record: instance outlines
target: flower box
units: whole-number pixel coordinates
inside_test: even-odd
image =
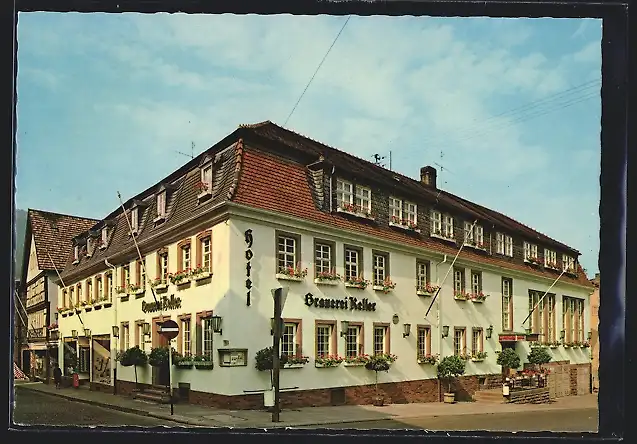
[[[430,356],[423,357],[419,357],[417,360],[418,364],[432,365],[436,365],[438,362],[438,356],[436,355],[428,355]]]
[[[433,296],[435,293],[436,292],[429,292],[421,290],[417,290],[416,292],[418,296],[422,296],[427,297]]]
[[[342,364],[346,367],[359,367],[364,366],[367,364],[364,362],[344,362],[344,364]]]
[[[340,281],[340,279],[324,279],[314,278],[314,283],[318,285],[330,285],[335,286],[339,285]]]
[[[198,369],[212,369],[214,366],[212,361],[194,361],[193,363],[195,368]]]
[[[161,283],[153,286],[154,289],[159,291],[160,290],[164,290],[168,288],[168,284],[166,283]]]
[[[303,281],[304,279],[303,277],[295,276],[291,276],[286,274],[278,273],[276,275],[276,279],[283,280],[299,282]]]
[[[96,301],[98,302],[94,302],[93,305],[96,308],[98,308],[102,306],[103,301]]]
[[[175,364],[176,367],[181,368],[192,368],[194,364],[193,361],[189,361],[183,360],[176,363]]]
[[[389,226],[399,228],[406,231],[410,231],[414,232],[419,233],[422,231],[416,227],[417,228],[413,228],[407,225],[391,221],[389,222]]]
[[[315,363],[315,367],[318,368],[334,368],[339,366],[340,364],[341,363],[335,364],[331,364]]]
[[[486,246],[482,245],[482,246],[477,244],[468,242],[464,242],[463,245],[464,247],[468,247],[474,249],[482,251],[487,251],[486,248]]]
[[[107,308],[112,306],[112,302],[110,301],[104,301],[103,304],[104,308]]]
[[[346,288],[353,288],[360,289],[364,289],[368,286],[367,285],[366,283],[354,283],[346,282],[345,285]]]
[[[471,361],[474,362],[483,362],[484,360],[484,358],[471,358]]]
[[[210,277],[212,273],[208,272],[204,272],[196,275],[193,275],[193,279],[196,281],[198,281],[206,279]]]
[[[440,239],[445,241],[450,242],[456,243],[456,239],[453,237],[447,237],[441,234],[432,233],[430,236],[431,237]]]
[[[202,200],[211,196],[211,191],[209,190],[202,190],[197,196],[197,200]]]
[[[288,369],[295,369],[302,368],[307,364],[303,363],[299,363],[287,364],[287,363],[281,368]]]
[[[372,287],[374,291],[379,291],[387,293],[388,293],[393,290],[385,287],[382,285],[375,285]]]
[[[371,214],[358,211],[354,209],[349,209],[345,208],[337,207],[337,212],[340,213],[347,214],[352,216],[369,220],[374,220],[374,218]]]
[[[176,286],[181,286],[190,283],[190,279],[189,278],[185,278],[181,280],[176,282],[175,283]]]
[[[84,305],[84,310],[87,312],[92,311],[93,307],[90,305],[86,305],[85,307]]]
[[[62,317],[67,317],[69,313],[68,312],[65,312],[61,313]]]
[[[460,301],[467,301],[468,299],[468,297],[463,295],[454,295],[454,299]]]

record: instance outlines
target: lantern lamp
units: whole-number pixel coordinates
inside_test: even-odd
[[[212,328],[213,332],[217,333],[222,334],[222,326],[221,328],[222,322],[222,317],[220,316],[214,315],[216,316],[212,316],[211,321],[212,319]]]
[[[447,325],[443,325],[442,330],[442,337],[444,338],[448,337],[449,333],[449,326]]]
[[[493,327],[491,324],[486,330],[486,337],[487,339],[491,339],[493,331]]]
[[[78,333],[77,330],[73,329],[71,332],[71,336],[75,339],[79,338],[78,337]]]
[[[407,323],[405,323],[403,327],[404,327],[403,338],[410,336],[410,332],[411,324]]]
[[[112,333],[113,337],[119,338],[119,327],[117,326],[112,326]]]
[[[142,325],[142,332],[144,336],[146,336],[150,335],[150,325],[148,322],[144,322]]]
[[[347,333],[347,331],[349,327],[349,322],[347,321],[341,321],[341,330],[340,335],[341,337],[345,337]]]
[[[90,337],[91,335],[91,330],[89,328],[85,328],[84,331],[86,337]]]

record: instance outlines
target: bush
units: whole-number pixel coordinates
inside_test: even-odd
[[[544,347],[532,347],[530,352],[528,355],[527,359],[530,364],[542,365],[550,362],[552,358],[548,350]]]
[[[273,347],[268,347],[257,351],[255,358],[256,362],[255,365],[256,369],[260,371],[269,370],[273,370]],[[283,366],[287,361],[287,356],[283,354],[280,358],[280,365]]]
[[[137,346],[135,346],[130,348],[123,352],[118,353],[117,358],[121,365],[126,367],[133,366],[139,366],[147,364],[148,360],[148,355],[142,350]]]
[[[169,356],[167,347],[159,347],[151,349],[149,356],[149,364],[154,367],[160,367],[168,365]]]
[[[520,358],[517,354],[514,349],[508,348],[501,351],[497,359],[497,364],[503,367],[511,369],[517,369],[520,365]]]
[[[437,370],[438,378],[443,379],[447,379],[449,386],[449,392],[451,392],[451,379],[460,375],[464,374],[465,370],[466,362],[458,356],[453,355],[444,357],[437,365]]]

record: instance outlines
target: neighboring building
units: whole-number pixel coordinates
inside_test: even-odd
[[[21,361],[21,346],[24,342],[27,333],[26,326],[26,320],[25,301],[21,299],[20,279],[16,279],[14,282],[13,299],[13,305],[15,312],[13,327],[13,337],[14,341],[13,346],[13,362],[18,365]]]
[[[599,285],[600,274],[596,273],[594,278],[591,281],[595,288],[590,300],[590,306],[591,344],[592,370],[591,368],[593,390],[599,390],[599,318],[599,306],[600,302]]]
[[[157,331],[160,320],[175,319],[182,328],[174,346],[181,352],[213,363],[213,367],[175,368],[174,385],[190,402],[230,408],[256,408],[263,405],[263,392],[270,389],[270,374],[255,370],[255,352],[271,345],[272,289],[288,285],[282,353],[308,357],[308,362],[285,367],[281,374],[282,402],[288,406],[370,403],[373,392],[374,374],[359,365],[344,363],[330,369],[319,365],[322,356],[341,355],[352,361],[362,354],[391,353],[399,356],[389,372],[378,375],[388,403],[439,401],[440,395],[435,366],[426,362],[427,355],[461,354],[476,357],[469,361],[460,385],[470,395],[481,386],[499,383],[501,376],[495,353],[502,347],[514,347],[525,361],[531,339],[551,345],[552,360],[590,373],[590,357],[582,345],[589,329],[589,298],[592,287],[578,262],[579,252],[501,214],[438,189],[435,168],[423,167],[419,182],[266,122],[239,128],[210,149],[124,204],[127,217],[118,209],[74,239],[74,250],[62,272],[60,333],[68,351],[78,350],[80,377],[96,389],[112,391],[116,352],[137,345],[146,350],[167,344]],[[134,368],[117,365],[118,392],[128,393],[134,388]],[[136,372],[141,384],[166,384],[166,375],[147,367]],[[522,322],[565,267],[565,272],[524,327]],[[433,298],[430,286],[443,284],[430,313],[426,315]],[[358,277],[372,282],[364,289],[355,288]],[[458,300],[455,295],[475,294],[474,300]],[[449,269],[460,246],[465,245],[453,268]],[[335,272],[344,280],[321,280]],[[144,259],[140,262],[133,235]],[[150,324],[149,337],[144,334],[144,324]]]
[[[21,290],[21,302],[16,299],[15,308],[21,314],[15,317],[21,328],[15,330],[19,343],[15,345],[19,352],[18,363],[24,372],[32,377],[48,381],[51,374],[51,358],[57,359],[57,331],[54,327],[57,322],[57,286],[51,279],[58,280],[57,273],[62,271],[71,248],[71,238],[95,224],[96,220],[30,209],[28,211],[22,263]],[[26,329],[22,324],[22,320],[27,323]]]

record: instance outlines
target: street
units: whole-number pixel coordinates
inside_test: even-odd
[[[330,425],[326,427],[340,429],[352,428],[359,429],[408,429],[458,431],[500,431],[521,432],[525,431],[534,432],[546,431],[557,432],[598,432],[598,409],[580,409],[578,410],[564,410],[542,411],[519,413],[505,413],[447,416],[411,418],[407,418],[399,420],[384,420]]]
[[[144,426],[148,427],[157,426],[183,426],[180,424],[160,419],[127,413],[55,397],[29,390],[16,386],[16,399],[13,420],[14,424],[31,425],[94,426],[98,425],[109,426]]]

